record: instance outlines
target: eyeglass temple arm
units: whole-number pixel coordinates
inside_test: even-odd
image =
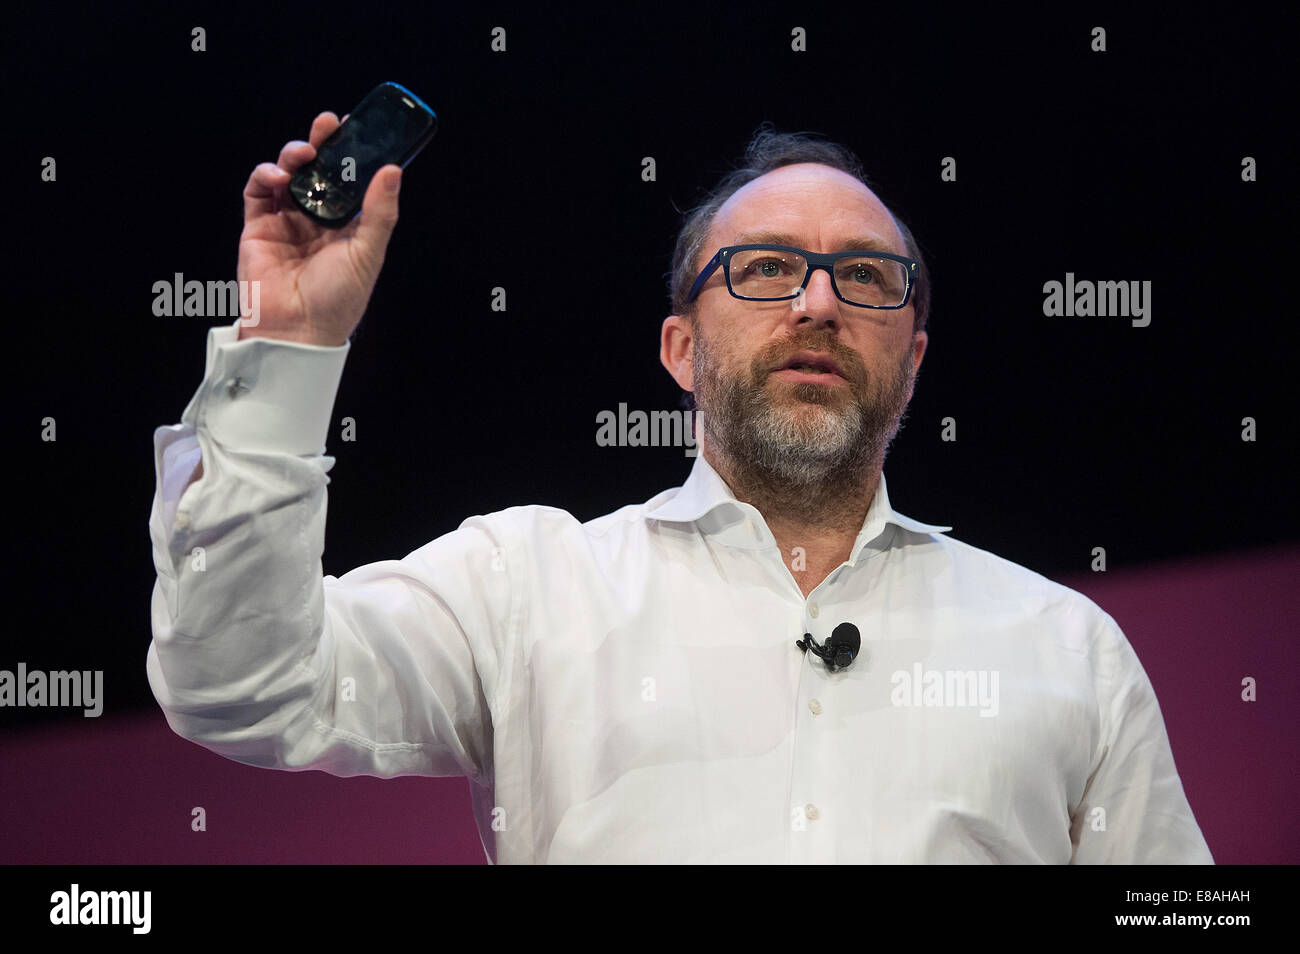
[[[695,281],[688,295],[687,300],[688,303],[694,301],[703,285],[719,266],[721,262],[722,251],[720,249],[704,267]]]

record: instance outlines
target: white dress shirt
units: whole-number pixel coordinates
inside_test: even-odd
[[[147,670],[152,689],[175,732],[217,753],[250,765],[352,776],[467,775],[485,851],[496,862],[985,863],[1213,863],[1180,784],[1153,687],[1117,623],[1085,596],[892,510],[883,477],[849,559],[804,598],[758,509],[739,501],[701,455],[683,485],[586,523],[555,507],[522,506],[472,518],[407,556],[322,578],[330,413],[349,345],[332,348],[237,336],[233,325],[209,331],[206,377],[178,424],[155,431],[158,488],[150,522],[157,572]],[[845,620],[860,628],[862,651],[849,669],[833,673],[794,642],[808,632],[822,643]],[[203,477],[186,488],[202,449]]]

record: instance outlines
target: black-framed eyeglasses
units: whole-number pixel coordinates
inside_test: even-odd
[[[919,261],[890,253],[872,250],[858,250],[833,253],[817,253],[791,246],[776,244],[745,244],[721,247],[704,267],[691,288],[686,302],[693,302],[712,273],[722,266],[729,292],[736,298],[754,301],[774,301],[794,299],[803,294],[814,270],[825,269],[831,276],[833,289],[840,300],[855,306],[882,309],[899,309],[908,303],[920,265]]]

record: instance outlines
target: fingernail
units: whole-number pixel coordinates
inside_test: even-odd
[[[400,186],[401,178],[400,174],[389,178],[387,190],[390,194],[394,194],[398,193]]]

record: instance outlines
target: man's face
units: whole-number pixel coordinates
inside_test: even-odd
[[[695,327],[676,315],[665,323],[663,359],[680,384],[694,391],[707,445],[715,446],[738,464],[769,478],[798,484],[814,482],[833,472],[860,471],[884,452],[908,403],[926,343],[925,333],[912,336],[913,308],[882,310],[855,307],[836,298],[826,271],[814,271],[804,295],[791,301],[746,302],[729,295],[722,270],[717,270],[698,295]],[[846,174],[816,163],[781,167],[738,190],[719,210],[697,265],[709,259],[719,246],[756,242],[788,244],[817,252],[833,252],[865,247],[906,255],[904,242],[885,206],[864,186]],[[836,373],[812,373],[784,367],[800,356],[833,362]],[[674,318],[682,322],[690,343],[668,334]]]

